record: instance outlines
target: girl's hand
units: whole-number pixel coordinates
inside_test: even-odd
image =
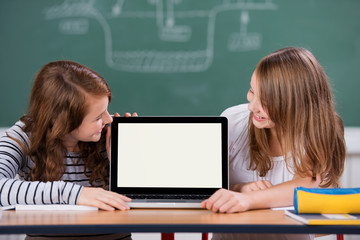
[[[113,192],[105,190],[101,188],[89,187],[83,187],[78,200],[78,205],[84,205],[98,207],[98,208],[103,210],[114,211],[115,209],[124,210],[128,210],[130,209],[126,202],[131,202],[131,199],[123,195]]]
[[[133,117],[137,117],[138,115],[135,111],[131,116],[131,114],[127,112],[127,113],[124,114],[124,117],[131,117],[132,116]],[[115,116],[115,115],[114,114],[114,116]]]
[[[204,208],[206,208],[214,212],[226,213],[230,213],[241,212],[246,211],[250,209],[250,200],[245,194],[227,190],[225,189],[221,189],[217,191],[210,197],[210,198],[202,202],[201,205]]]
[[[111,149],[110,151],[111,135],[111,126],[110,124],[106,126],[107,130],[106,128],[106,148],[109,161],[110,161],[110,153]],[[131,117],[131,114],[130,113],[126,113],[125,112],[124,117]],[[121,116],[117,113],[115,113],[113,117],[119,117]],[[132,114],[133,117],[137,117],[138,116],[136,112]]]

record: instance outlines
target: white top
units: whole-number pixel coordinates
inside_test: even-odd
[[[261,180],[269,180],[274,185],[293,179],[293,173],[288,170],[284,158],[281,156],[273,158],[273,168],[269,170],[265,177],[260,177],[257,171],[249,170],[250,158],[248,139],[249,141],[248,132],[248,123],[250,111],[248,109],[248,104],[242,104],[227,109],[220,115],[227,117],[228,121],[229,141],[229,184],[231,185],[239,183],[250,182]],[[246,240],[312,240],[315,235],[301,234],[256,234],[258,233],[250,234],[228,233],[229,234],[214,233],[212,239],[213,240],[239,240],[237,239]]]
[[[229,141],[229,184],[231,185],[239,183],[250,182],[261,180],[269,180],[274,185],[291,180],[294,174],[288,170],[284,158],[281,156],[273,158],[273,168],[269,170],[265,177],[260,177],[257,171],[249,170],[250,158],[248,139],[248,121],[250,112],[248,109],[248,104],[242,104],[227,109],[220,115],[227,117],[228,121]]]

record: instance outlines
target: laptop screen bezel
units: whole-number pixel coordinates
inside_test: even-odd
[[[168,117],[160,116],[144,116],[140,117],[114,117],[111,126],[111,149],[110,172],[110,190],[122,194],[195,194],[211,195],[220,188],[179,188],[157,187],[117,187],[118,151],[118,124],[125,123],[171,123],[218,123],[221,127],[221,144],[222,166],[221,172],[222,184],[221,188],[228,189],[228,123],[226,117],[218,116],[190,116],[192,117],[184,116],[166,116]],[[206,171],[206,167],[204,167],[204,171]]]

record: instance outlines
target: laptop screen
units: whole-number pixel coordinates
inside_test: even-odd
[[[146,192],[151,193],[170,193],[194,191],[205,189],[205,192],[213,191],[220,188],[227,187],[227,125],[226,117],[127,117],[114,118],[112,126],[111,179],[111,188],[124,193]]]

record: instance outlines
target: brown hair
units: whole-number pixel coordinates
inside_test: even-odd
[[[49,63],[42,67],[36,77],[31,93],[28,113],[20,119],[25,123],[24,131],[29,133],[30,147],[25,150],[27,155],[31,156],[35,164],[30,174],[30,180],[49,181],[53,181],[60,180],[65,171],[65,166],[63,161],[66,151],[62,141],[64,136],[80,126],[88,110],[86,98],[89,94],[95,96],[108,96],[110,103],[111,97],[111,92],[109,87],[105,81],[99,74],[87,67],[72,61],[56,61]],[[107,176],[106,169],[108,163],[104,158],[100,152],[104,147],[104,137],[98,142],[79,142],[79,146],[85,165],[84,173],[86,173],[86,169],[91,169],[90,183],[100,179],[107,185],[109,181],[103,176]]]
[[[324,71],[312,53],[305,49],[292,47],[281,49],[265,57],[258,63],[255,72],[259,89],[260,101],[264,109],[275,124],[275,129],[288,165],[293,166],[296,173],[302,176],[311,176],[314,180],[319,173],[322,180],[321,186],[325,187],[332,186],[339,186],[339,179],[343,172],[345,159],[344,125],[341,119],[335,111],[331,89]],[[257,129],[253,124],[250,115],[249,122],[251,169],[259,171],[260,176],[265,176],[268,170],[272,168],[272,162],[270,156],[269,143],[270,129]]]

